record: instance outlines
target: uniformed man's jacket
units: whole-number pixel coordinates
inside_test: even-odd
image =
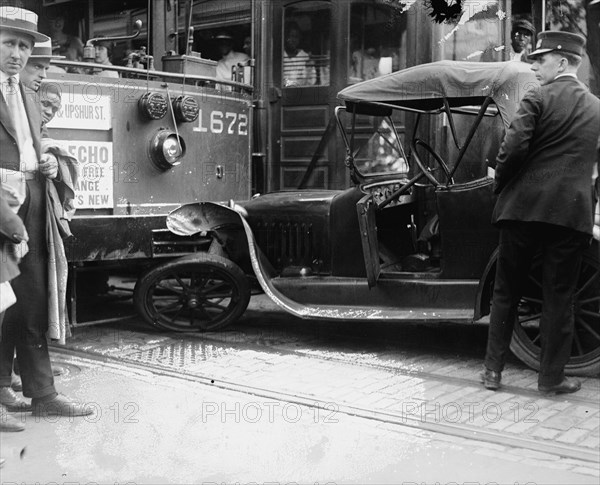
[[[527,93],[521,102],[516,116],[507,132],[496,160],[495,186],[494,191],[499,194],[492,218],[494,223],[506,220],[543,222],[567,227],[592,235],[594,202],[593,195],[593,180],[594,166],[600,164],[598,148],[600,141],[600,100],[590,93],[587,87],[571,76],[564,76]]]

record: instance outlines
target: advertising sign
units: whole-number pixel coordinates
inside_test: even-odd
[[[111,142],[103,142],[62,140],[61,143],[71,155],[79,160],[79,177],[75,189],[76,194],[75,201],[76,208],[96,209],[113,207],[113,155]]]
[[[111,127],[111,111],[110,96],[106,96],[90,94],[65,94],[62,95],[61,108],[47,125],[48,128],[60,128],[98,130],[109,130]]]

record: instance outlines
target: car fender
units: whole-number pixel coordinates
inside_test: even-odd
[[[213,234],[226,249],[239,243],[240,237],[243,233],[244,244],[251,268],[265,294],[276,304],[285,311],[301,318],[319,318],[319,310],[294,301],[275,288],[271,281],[276,273],[256,243],[252,230],[245,218],[245,209],[231,201],[228,206],[210,202],[202,202],[183,205],[171,212],[167,217],[167,228],[175,234],[182,236],[191,236],[198,233]],[[229,258],[239,264],[234,258]],[[226,251],[228,256],[230,251]]]

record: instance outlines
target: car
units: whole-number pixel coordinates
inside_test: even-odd
[[[226,203],[198,202],[180,206],[167,217],[167,227],[182,244],[189,238],[206,238],[211,242],[207,251],[184,255],[146,272],[136,284],[134,298],[137,309],[152,326],[175,331],[217,330],[236,321],[244,313],[254,288],[258,287],[283,310],[302,318],[367,323],[374,321],[402,322],[433,322],[488,323],[497,255],[498,231],[490,222],[494,204],[492,162],[524,92],[540,87],[527,63],[514,62],[490,63],[441,61],[413,67],[350,86],[337,94],[341,103],[334,113],[345,148],[350,187],[338,190],[309,189],[276,192],[253,196],[250,200]],[[571,374],[597,375],[600,370],[600,268],[598,239],[586,251],[576,294],[574,343],[566,371]],[[539,368],[541,296],[540,262],[535,260],[521,302],[510,349],[531,368]]]

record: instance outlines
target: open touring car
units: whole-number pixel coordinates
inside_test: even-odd
[[[258,195],[247,201],[224,204],[205,202],[184,205],[167,216],[167,227],[185,243],[186,238],[203,237],[210,239],[210,250],[187,255],[151,269],[139,279],[134,296],[137,309],[153,326],[178,331],[215,330],[234,322],[246,309],[254,282],[282,309],[303,318],[403,322],[409,321],[485,323],[490,310],[498,234],[490,219],[495,199],[487,163],[495,158],[499,145],[525,91],[539,87],[527,63],[479,63],[442,61],[420,65],[345,88],[337,95],[344,105],[337,108],[335,115],[347,153],[345,161],[352,185],[344,190],[296,190]],[[600,265],[597,239],[586,252],[577,291],[575,310],[576,331],[567,372],[592,376],[600,371]],[[534,263],[521,305],[511,347],[514,353],[532,368],[538,366],[541,293],[539,264]]]

